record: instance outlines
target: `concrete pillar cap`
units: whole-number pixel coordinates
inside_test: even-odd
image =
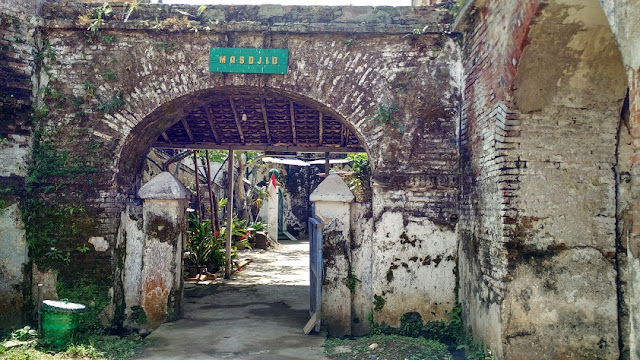
[[[154,177],[141,188],[138,193],[138,196],[143,199],[163,199],[170,200],[189,199],[192,194],[178,179],[168,172],[163,172]]]
[[[336,202],[344,202],[349,203],[354,201],[355,197],[346,184],[338,174],[331,174],[310,194],[309,200],[313,202],[319,201]]]

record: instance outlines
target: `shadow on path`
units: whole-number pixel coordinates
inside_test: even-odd
[[[230,280],[213,285],[203,285],[185,284],[184,317],[176,322],[164,324],[147,337],[153,341],[137,359],[275,359],[303,359],[307,360],[326,359],[323,352],[324,335],[304,335],[302,329],[309,318],[309,278],[308,241],[292,242],[282,240],[280,249],[250,253],[253,260],[243,271],[235,273]]]

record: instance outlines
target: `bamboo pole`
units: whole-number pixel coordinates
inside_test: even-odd
[[[325,152],[325,158],[324,169],[325,177],[329,175],[330,168],[329,155],[330,154],[329,152]]]
[[[196,197],[196,216],[199,220],[200,218],[200,202],[199,185],[198,172],[197,155],[197,151],[193,149],[193,157],[195,173],[195,177]]]
[[[232,237],[233,205],[234,179],[233,169],[234,170],[233,152],[234,154],[234,150],[230,148],[228,156],[228,197],[227,206],[226,249],[225,274],[225,278],[228,279],[231,274],[231,241]]]
[[[209,196],[211,211],[210,213],[212,225],[214,233],[220,231],[220,226],[219,215],[217,205],[217,200],[214,193],[212,189],[213,180],[215,180],[211,178],[211,171],[209,155],[209,150],[206,150],[205,154],[206,156],[206,160],[207,180],[208,184]]]

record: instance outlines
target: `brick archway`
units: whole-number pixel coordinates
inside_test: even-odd
[[[112,315],[115,320],[124,313],[120,263],[126,253],[125,238],[136,235],[136,228],[126,226],[126,219],[139,216],[127,206],[134,202],[142,155],[176,123],[176,131],[166,136],[170,139],[182,137],[195,144],[203,141],[194,134],[192,140],[182,121],[205,114],[193,112],[193,101],[205,94],[221,94],[227,89],[248,89],[272,93],[290,101],[288,111],[319,112],[335,120],[340,133],[339,146],[354,145],[354,139],[369,153],[374,173],[374,201],[357,222],[363,227],[355,238],[354,255],[359,265],[355,275],[367,280],[354,300],[361,333],[367,331],[366,316],[371,311],[374,295],[385,297],[388,305],[376,314],[376,321],[397,326],[403,313],[419,312],[425,321],[441,319],[455,306],[457,195],[458,184],[456,127],[460,97],[460,50],[454,38],[445,32],[451,19],[449,13],[430,8],[234,7],[209,7],[199,16],[196,7],[142,4],[125,23],[121,17],[107,19],[96,34],[90,33],[80,19],[102,4],[43,4],[45,52],[41,85],[49,111],[43,127],[66,129],[50,137],[51,144],[80,158],[96,156],[94,177],[69,179],[69,186],[80,196],[93,224],[75,240],[100,239],[101,249],[81,256],[98,268],[110,269]],[[290,61],[285,75],[209,73],[209,50],[211,46],[242,48],[288,48]],[[125,11],[122,5],[113,5],[115,15]],[[72,277],[74,269],[70,268],[62,277]],[[300,126],[316,125],[307,119]],[[94,150],[89,154],[83,151],[85,145]],[[71,256],[79,257],[69,243]],[[258,120],[247,112],[247,119]]]

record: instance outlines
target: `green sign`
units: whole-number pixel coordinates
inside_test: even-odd
[[[280,74],[287,74],[288,62],[289,49],[270,49],[248,48],[228,48],[212,47],[210,50],[210,72],[245,73]]]

